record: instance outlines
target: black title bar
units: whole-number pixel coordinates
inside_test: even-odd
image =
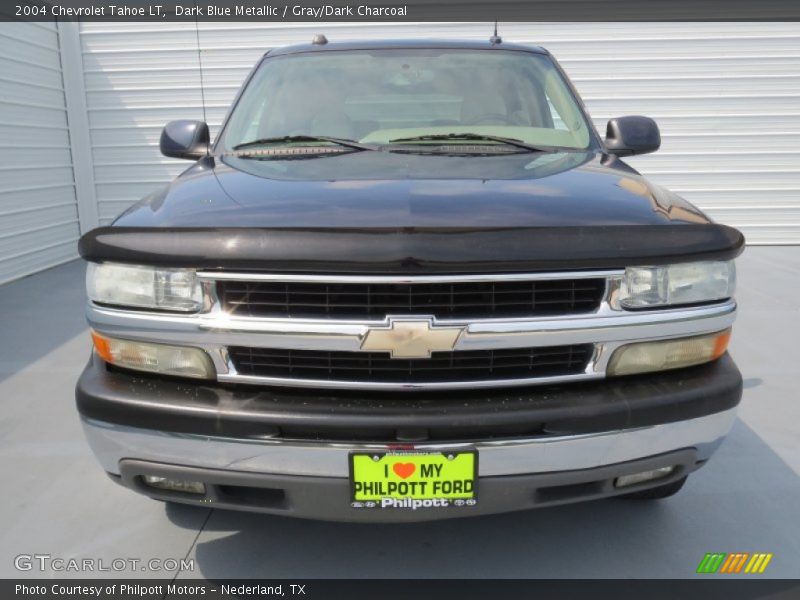
[[[59,20],[106,21],[255,21],[278,22],[383,21],[391,22],[410,21],[569,21],[573,22],[658,21],[800,21],[800,3],[796,0],[469,0],[216,0],[51,0],[47,2],[32,0],[0,0],[0,20],[45,21]]]
[[[213,600],[237,598],[266,600],[270,598],[301,600],[392,600],[396,599],[435,600],[455,599],[462,600],[505,598],[511,599],[534,598],[550,599],[567,598],[590,598],[594,600],[637,598],[652,600],[673,600],[714,599],[737,600],[763,598],[774,600],[795,600],[800,592],[800,581],[735,578],[699,578],[676,580],[454,580],[432,579],[380,580],[234,580],[209,581],[196,579],[161,580],[83,579],[0,580],[0,597],[7,599],[26,599],[80,600],[95,598],[106,600],[131,600],[196,599]]]

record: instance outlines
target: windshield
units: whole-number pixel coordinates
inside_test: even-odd
[[[510,138],[534,145],[584,149],[590,146],[590,128],[556,66],[547,56],[525,52],[494,50],[387,49],[363,51],[334,51],[281,56],[265,60],[254,76],[231,115],[225,132],[223,145],[227,150],[257,140],[296,136],[327,137],[359,141],[375,145],[404,143],[447,144],[463,143],[476,144],[475,140],[412,140],[417,137],[467,133]],[[479,143],[491,144],[497,141],[486,140]]]

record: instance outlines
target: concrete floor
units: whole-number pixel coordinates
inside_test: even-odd
[[[673,499],[647,504],[612,500],[468,520],[398,526],[333,524],[191,507],[169,507],[124,490],[107,479],[84,442],[74,406],[73,386],[91,348],[83,317],[83,264],[74,262],[0,288],[0,486],[0,577],[56,576],[60,573],[16,572],[13,561],[18,554],[44,554],[64,558],[194,558],[196,570],[179,572],[179,577],[254,577],[277,578],[336,577],[691,577],[705,552],[771,552],[775,554],[765,576],[794,578],[800,575],[800,402],[797,391],[800,327],[800,247],[749,248],[739,261],[739,314],[731,350],[747,381],[737,426],[715,457]],[[174,573],[123,572],[118,575],[174,577]]]

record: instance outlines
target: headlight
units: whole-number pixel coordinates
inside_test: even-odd
[[[206,352],[198,348],[166,345],[107,337],[92,331],[92,337],[97,354],[108,363],[133,370],[192,378],[213,379],[216,372],[210,358]]]
[[[111,263],[90,263],[87,268],[86,285],[88,298],[99,304],[170,311],[193,312],[200,310],[203,305],[202,289],[197,279],[195,271],[190,269],[167,269]]]
[[[607,376],[628,375],[681,368],[709,362],[717,359],[725,353],[730,337],[731,329],[717,333],[676,339],[628,344],[617,349],[610,359],[607,370]]]
[[[735,287],[735,269],[733,261],[706,261],[662,266],[642,267],[628,267],[625,272],[619,294],[619,303],[622,308],[631,309],[651,308],[665,306],[696,304],[729,298],[733,296]]]

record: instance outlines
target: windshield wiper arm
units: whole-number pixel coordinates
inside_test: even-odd
[[[405,138],[400,138],[389,140],[389,143],[418,142],[431,141],[455,141],[459,140],[476,141],[490,141],[497,142],[516,147],[525,149],[532,152],[548,152],[549,149],[536,146],[511,138],[499,136],[471,133],[450,133],[448,134],[437,134],[423,135]]]
[[[283,136],[262,138],[239,144],[233,147],[233,151],[257,146],[281,143],[304,142],[327,142],[358,150],[377,150],[373,147],[353,140],[326,136],[298,135],[293,135],[289,136]]]

